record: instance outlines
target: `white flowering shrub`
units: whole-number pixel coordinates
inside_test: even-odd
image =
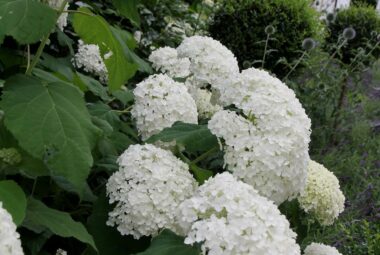
[[[298,199],[301,207],[305,212],[309,213],[322,225],[331,225],[344,209],[345,198],[340,189],[339,182],[335,175],[324,167],[324,166],[310,159],[308,167],[308,177],[306,187],[304,191]]]
[[[211,10],[222,6],[222,1],[192,1],[190,5],[182,1],[128,1],[0,0],[0,166],[0,255],[24,254],[39,254],[160,255],[164,254],[209,255],[300,255],[306,241],[305,228],[320,226],[304,219],[305,211],[323,225],[331,225],[343,209],[344,199],[335,176],[322,166],[310,161],[308,150],[310,139],[310,120],[293,92],[282,82],[265,71],[252,68],[241,71],[233,53],[219,42],[210,37],[200,35]],[[166,20],[155,19],[147,12],[168,5],[180,13],[187,12],[189,19],[169,19],[174,15],[162,13]],[[167,44],[150,37],[145,25],[162,28],[159,38],[178,36]],[[304,250],[306,254],[327,253],[313,244]],[[150,52],[148,46],[169,45]]]
[[[318,243],[312,243],[306,247],[304,253],[304,255],[343,255],[334,247]]]
[[[180,205],[179,214],[179,222],[186,234],[185,244],[193,244],[198,242],[202,243],[202,254],[216,255],[249,254],[300,254],[300,249],[295,240],[296,235],[290,228],[288,221],[279,211],[274,203],[261,196],[250,186],[240,181],[237,181],[230,173],[223,173],[215,176],[200,187],[193,197],[186,200]]]
[[[3,255],[23,255],[24,253],[22,249],[20,240],[20,236],[16,230],[16,226],[13,221],[11,215],[3,208],[3,204],[0,200],[0,254]]]
[[[117,226],[118,231],[123,235],[132,235],[136,238],[143,236],[156,235],[162,229],[166,228],[176,230],[177,228],[175,215],[177,208],[181,202],[192,195],[197,185],[195,181],[188,170],[188,166],[177,158],[170,152],[151,145],[147,144],[145,145],[132,145],[118,158],[119,170],[112,175],[107,184],[107,192],[110,199],[110,203],[116,203],[115,209],[109,213],[109,219],[107,223],[112,226]]]
[[[167,127],[171,127],[175,122],[180,121],[187,123],[198,123],[198,115],[195,102],[183,84],[176,82],[167,75],[160,74],[148,77],[147,79],[137,85],[133,92],[135,97],[135,103],[131,112],[136,121],[137,128],[143,140],[148,139],[151,135],[156,134]]]

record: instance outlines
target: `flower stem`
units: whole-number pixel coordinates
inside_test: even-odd
[[[334,52],[329,58],[326,63],[321,70],[322,73],[328,66],[333,59],[343,46],[347,43],[347,39],[344,39],[342,43],[340,44],[338,44],[338,46],[336,50]]]
[[[195,164],[201,161],[206,158],[211,154],[219,149],[219,147],[213,147],[213,148],[209,150],[202,154],[192,161],[190,162],[193,164]]]
[[[262,68],[264,69],[265,62],[266,58],[267,49],[269,40],[270,39],[270,35],[268,32],[265,44],[264,53],[262,61]]]
[[[25,73],[25,74],[30,75],[31,75],[33,68],[35,67],[39,60],[46,44],[47,43],[50,36],[50,33],[43,37],[43,38],[32,61],[30,65],[28,67]],[[63,2],[58,12],[58,16],[57,20],[63,11],[65,7],[68,2],[68,0],[67,0]]]
[[[300,58],[299,58],[295,64],[288,73],[285,77],[284,80],[286,80],[289,76],[296,68],[301,62],[306,54],[306,51],[304,51]]]

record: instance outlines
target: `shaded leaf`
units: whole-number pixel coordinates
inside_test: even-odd
[[[130,236],[123,236],[119,233],[115,227],[111,227],[106,225],[106,221],[108,220],[108,213],[112,210],[112,206],[109,204],[104,190],[94,205],[93,213],[88,219],[87,226],[89,231],[93,236],[99,252],[98,255],[121,255],[132,254],[144,250],[148,246],[149,242],[149,238],[142,238],[139,240],[135,240]],[[93,252],[89,252],[86,254],[96,254]]]
[[[1,19],[0,24],[0,35],[8,35],[13,37],[19,42],[23,44],[29,44],[37,42],[44,36],[50,33],[54,28],[57,18],[57,13],[48,6],[37,1],[29,0],[0,0],[0,15]]]
[[[195,246],[186,245],[184,242],[184,237],[179,236],[169,230],[163,230],[157,237],[153,238],[152,242],[149,248],[145,251],[137,254],[138,255],[174,255],[172,254],[181,255],[197,255],[201,254],[199,247]]]
[[[53,233],[59,236],[64,237],[73,237],[82,242],[88,244],[96,250],[96,246],[92,237],[88,232],[82,223],[74,221],[68,213],[59,211],[48,207],[40,201],[29,197],[27,208],[27,212],[25,220],[27,223],[25,226],[33,231],[34,229],[43,228],[47,229]]]
[[[139,13],[137,8],[138,0],[112,0],[112,2],[115,8],[121,15],[129,19],[134,25],[139,27],[140,25],[140,18]]]
[[[43,159],[50,169],[53,176],[57,178],[64,178],[72,185],[72,189],[81,194],[85,186],[85,182],[93,162],[91,153],[91,149],[95,144],[97,136],[100,131],[92,123],[85,105],[84,99],[78,89],[67,83],[61,82],[53,82],[43,81],[34,77],[22,75],[17,75],[6,81],[4,92],[2,99],[1,105],[5,113],[5,124],[18,141],[20,146],[33,156],[39,159]]]
[[[175,122],[172,127],[166,128],[159,133],[150,137],[146,142],[153,143],[157,141],[170,142],[175,140],[177,145],[181,145],[185,147],[188,152],[197,152],[208,151],[214,147],[218,146],[217,138],[210,131],[207,127],[207,125],[200,125],[184,123],[180,122]]]
[[[0,200],[3,204],[3,208],[5,208],[12,216],[13,220],[16,225],[20,225],[24,219],[26,211],[26,198],[25,194],[20,186],[16,182],[9,180],[0,181]]]

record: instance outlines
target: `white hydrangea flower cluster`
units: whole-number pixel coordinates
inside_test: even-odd
[[[16,232],[17,228],[12,219],[12,216],[4,209],[1,200],[0,203],[0,254],[3,255],[23,255],[24,253],[22,249],[21,244],[20,237],[17,231]]]
[[[173,78],[186,78],[185,84],[189,92],[193,97],[197,104],[200,117],[209,117],[221,107],[217,103],[219,95],[218,89],[228,77],[239,74],[239,69],[237,61],[233,53],[219,42],[209,37],[201,36],[193,36],[183,40],[180,46],[176,48],[164,47],[153,51],[149,58],[156,70],[159,70]],[[211,84],[211,92],[203,89]],[[213,97],[215,102],[211,103]]]
[[[173,48],[169,47],[162,47],[152,52],[149,57],[149,61],[153,63],[153,68],[164,73],[167,73],[170,77],[177,78],[184,78],[190,75],[190,62],[188,58],[178,58],[177,50]]]
[[[73,62],[75,66],[79,68],[83,68],[85,71],[93,74],[99,76],[101,82],[106,83],[108,79],[108,72],[105,64],[100,52],[99,46],[94,44],[85,44],[82,40],[78,40],[78,50],[74,57]],[[105,54],[104,59],[111,58],[112,52],[108,52],[110,53]]]
[[[180,205],[178,218],[180,226],[186,235],[185,244],[202,243],[202,254],[216,255],[257,254],[279,254],[296,255],[300,254],[300,249],[295,240],[296,234],[291,230],[288,222],[285,216],[281,215],[275,204],[264,197],[260,196],[251,186],[236,180],[229,172],[225,172],[210,179],[202,185],[192,197],[186,200]]]
[[[144,145],[132,145],[118,158],[119,170],[110,177],[107,184],[107,192],[110,203],[116,203],[116,207],[109,214],[109,219],[106,223],[111,226],[117,226],[118,231],[123,235],[132,235],[137,239],[143,236],[156,235],[161,229],[166,228],[176,231],[177,227],[175,219],[177,209],[180,203],[191,196],[197,187],[196,181],[189,172],[187,165],[178,159],[169,151],[164,150],[149,144]]]
[[[225,155],[224,159],[228,169],[238,178],[251,185],[264,196],[279,204],[288,199],[292,199],[298,196],[306,184],[307,172],[307,165],[309,160],[308,151],[308,145],[310,138],[310,129],[311,123],[304,110],[292,91],[277,79],[270,76],[267,72],[254,69],[249,69],[242,72],[240,76],[230,86],[222,91],[220,99],[227,105],[234,105],[242,110],[245,116],[238,116],[236,112],[223,111],[216,113],[209,122],[208,126],[212,133],[225,140],[226,145],[224,149]]]
[[[154,134],[158,133],[165,128],[173,125],[177,121],[181,121],[187,123],[198,124],[198,116],[196,104],[194,100],[188,92],[184,84],[175,81],[168,76],[163,74],[159,74],[157,75],[152,75],[137,85],[133,92],[135,97],[135,103],[131,111],[132,116],[136,121],[137,128],[143,140],[145,140]]]
[[[344,209],[345,198],[340,189],[339,182],[335,175],[322,165],[314,161],[310,160],[308,168],[308,175],[306,187],[304,191],[298,199],[301,207],[305,212],[309,213],[318,220],[321,225],[331,225]]]
[[[222,106],[212,102],[212,92],[209,91],[205,89],[197,88],[193,94],[192,94],[197,106],[198,111],[200,118],[210,118],[217,112],[223,109]]]
[[[177,49],[178,55],[181,58],[187,58],[191,61],[190,68],[194,80],[199,83],[208,84],[217,89],[224,80],[232,76],[231,75],[240,73],[237,60],[233,53],[218,41],[215,40],[209,37],[201,36],[192,36],[184,39]]]
[[[304,255],[343,255],[334,247],[318,243],[312,243],[306,247],[304,251]]]
[[[63,12],[59,17],[57,21],[57,25],[60,30],[63,31],[64,27],[68,26],[67,25],[67,20],[68,14],[67,12]],[[57,10],[59,10],[64,2],[66,0],[48,0],[48,5],[53,8]],[[69,6],[69,5],[67,2],[64,8],[64,11],[67,11]]]

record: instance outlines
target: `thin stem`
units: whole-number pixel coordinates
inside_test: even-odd
[[[320,72],[322,72],[328,67],[329,63],[333,60],[336,55],[340,50],[347,42],[347,39],[344,39],[342,43],[339,45],[338,46],[334,53],[332,54],[324,66],[321,70]]]
[[[195,164],[201,161],[206,158],[211,154],[220,148],[218,147],[213,147],[213,148],[207,151],[199,156],[190,163]]]
[[[270,36],[270,35],[268,32],[266,40],[265,45],[264,53],[262,61],[262,68],[264,69],[265,62],[267,50],[269,40]]]
[[[301,62],[306,54],[306,52],[305,50],[299,59],[298,59],[296,63],[291,69],[285,77],[284,80],[286,80],[289,76],[296,68]]]
[[[37,181],[38,181],[38,177],[37,176],[34,180],[31,193],[31,197],[33,197],[36,187]]]
[[[196,25],[195,30],[194,28],[193,36],[195,35],[198,30],[199,26],[200,18],[203,13],[204,6],[205,5],[201,4],[201,9],[197,18]]]
[[[62,13],[74,13],[81,14],[93,17],[96,16],[92,13],[87,13],[82,11],[74,10],[63,10]]]
[[[34,67],[35,67],[39,60],[46,44],[47,43],[50,36],[50,33],[43,37],[43,38],[31,63],[29,67],[26,71],[25,73],[28,75],[30,75],[31,74]],[[65,7],[68,2],[68,0],[65,0],[62,4],[58,12],[59,12],[58,17],[58,19],[60,15],[63,11]]]
[[[122,110],[110,110],[112,111],[120,113],[126,113],[130,112],[130,111],[133,106],[133,105],[130,106]]]
[[[27,65],[26,69],[27,71],[30,67],[30,62],[31,58],[30,53],[30,46],[28,43],[27,48]]]

